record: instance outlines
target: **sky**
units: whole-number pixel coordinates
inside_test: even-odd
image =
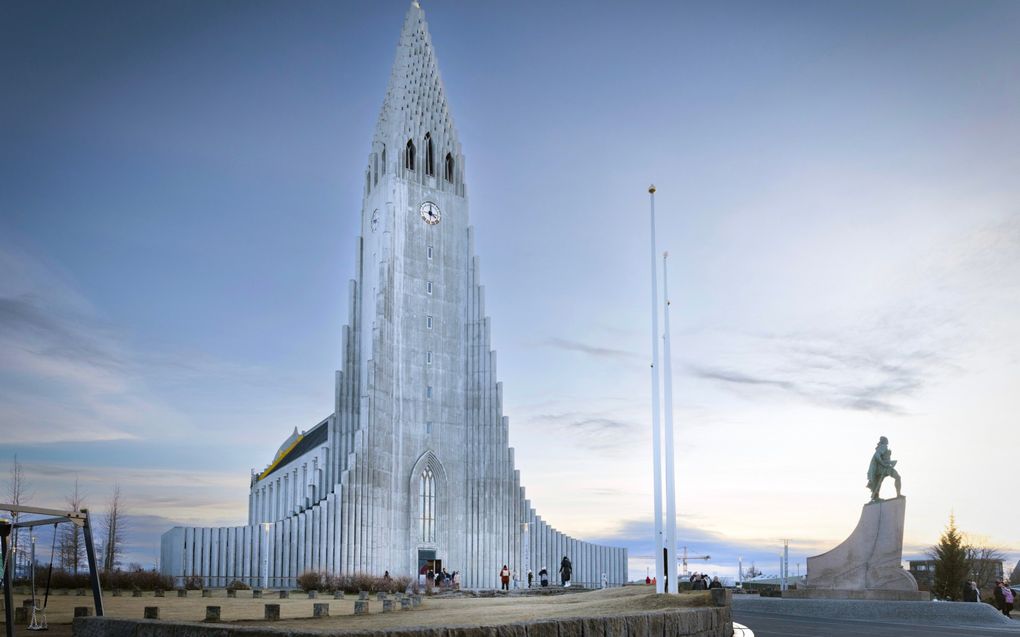
[[[424,2],[424,8],[466,162],[466,183],[512,443],[527,494],[542,517],[567,534],[629,547],[631,577],[642,577],[651,561],[650,296],[647,186],[656,184],[657,252],[668,250],[679,542],[693,554],[713,557],[690,568],[732,578],[739,558],[774,574],[784,537],[791,541],[791,565],[833,547],[851,532],[867,499],[866,470],[879,435],[888,436],[907,499],[904,558],[920,558],[953,516],[972,541],[1000,548],[1014,565],[1020,556],[1020,509],[1013,498],[1020,439],[1020,72],[1020,3],[1006,1],[756,2]],[[89,506],[101,512],[119,483],[129,519],[127,562],[155,563],[161,533],[173,526],[244,523],[250,470],[264,468],[292,429],[309,429],[330,412],[359,222],[363,172],[407,3],[311,1],[15,2],[0,8],[0,480],[6,481],[15,454],[24,467],[33,504],[59,507],[78,479]]]

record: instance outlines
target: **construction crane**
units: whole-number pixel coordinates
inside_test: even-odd
[[[692,556],[688,555],[688,547],[684,545],[682,554],[676,558],[681,561],[682,567],[682,576],[689,576],[688,565],[688,560],[700,560],[707,561],[711,559],[710,555],[698,556]]]

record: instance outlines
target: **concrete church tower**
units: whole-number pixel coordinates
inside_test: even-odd
[[[472,588],[498,587],[498,571],[504,563],[520,574],[546,566],[553,580],[564,555],[571,557],[575,582],[598,585],[604,572],[611,585],[626,582],[627,556],[625,549],[593,545],[565,536],[544,522],[527,501],[508,441],[508,420],[502,413],[502,387],[497,378],[468,216],[464,161],[422,9],[414,1],[406,15],[385,99],[377,123],[365,173],[360,236],[356,249],[356,279],[350,283],[349,324],[343,329],[342,371],[337,372],[334,413],[304,433],[293,432],[264,472],[252,474],[248,526],[217,528],[174,528],[163,535],[161,571],[176,577],[199,576],[215,587],[239,578],[255,585],[288,586],[304,571],[413,575],[435,565],[459,572],[461,585]]]

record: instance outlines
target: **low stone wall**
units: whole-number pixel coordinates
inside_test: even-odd
[[[753,596],[734,596],[733,606],[737,611],[765,613],[779,615],[867,621],[900,622],[918,625],[966,626],[1017,626],[1016,622],[1006,617],[988,604],[981,603],[905,601],[883,601],[761,598]]]
[[[732,637],[731,606],[724,606],[581,618],[550,619],[490,626],[428,627],[408,629],[335,631],[351,637]],[[321,637],[321,631],[305,631],[299,628],[279,628],[268,626],[234,626],[227,624],[174,623],[150,620],[103,618],[75,618],[73,625],[73,636],[81,637]]]

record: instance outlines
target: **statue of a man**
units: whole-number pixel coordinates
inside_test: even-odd
[[[891,459],[891,452],[888,447],[888,439],[882,435],[871,460],[868,471],[868,482],[867,486],[871,491],[871,502],[880,501],[879,494],[882,482],[885,478],[890,476],[894,478],[897,497],[901,496],[901,478],[895,468],[897,461]]]

